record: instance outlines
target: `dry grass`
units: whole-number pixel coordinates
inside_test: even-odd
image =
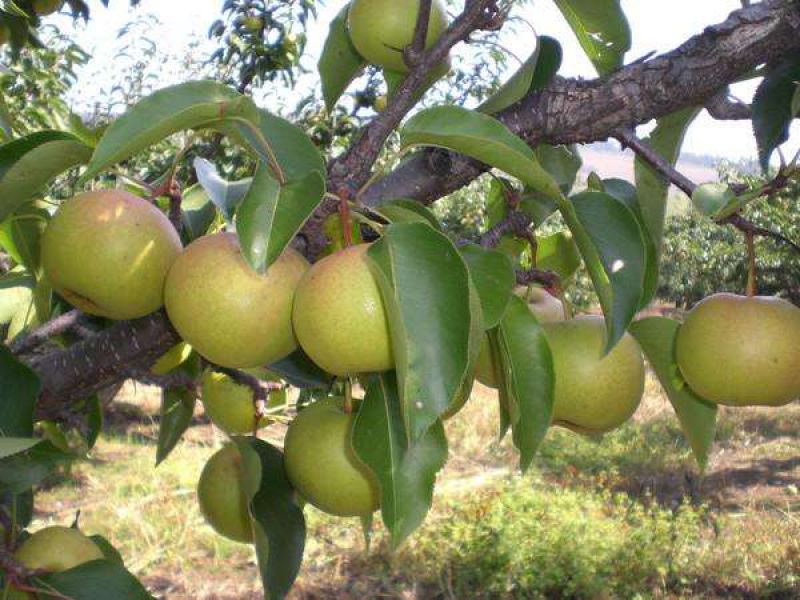
[[[674,417],[653,379],[649,379],[644,403],[631,423],[599,441],[552,429],[530,473],[522,479],[514,473],[517,459],[508,438],[498,443],[496,395],[478,387],[465,410],[447,424],[452,456],[441,475],[434,508],[423,528],[396,554],[389,553],[383,533],[376,534],[372,553],[365,553],[359,524],[353,520],[334,519],[308,508],[309,536],[305,563],[293,596],[297,598],[450,598],[623,597],[800,598],[800,492],[800,405],[779,409],[722,410],[716,448],[705,481],[699,482]],[[74,468],[72,478],[39,493],[37,526],[52,522],[69,523],[80,508],[83,529],[107,535],[156,595],[172,599],[244,599],[261,597],[251,549],[218,537],[204,524],[196,506],[193,490],[204,462],[221,441],[198,413],[197,423],[165,463],[153,470],[158,400],[150,389],[125,388],[107,422],[107,430],[89,462]],[[619,559],[629,566],[626,574],[611,566]],[[616,591],[596,596],[597,584]],[[706,505],[689,506],[692,494]]]

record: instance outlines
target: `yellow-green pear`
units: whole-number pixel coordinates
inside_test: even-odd
[[[192,352],[192,347],[185,342],[180,342],[174,346],[168,351],[158,358],[150,369],[151,373],[158,375],[164,375],[170,372],[185,362],[190,356]]]
[[[694,306],[679,329],[676,341],[676,360],[686,383],[701,397],[718,404],[737,406],[755,405],[780,406],[800,398],[800,308],[782,299],[771,297],[745,297],[721,292],[706,298]]]
[[[540,323],[556,322],[564,320],[564,311],[562,302],[544,289],[538,286],[518,286],[514,288],[514,293],[528,302],[528,307]],[[484,385],[495,389],[499,387],[499,382],[497,378],[494,358],[490,352],[488,337],[484,337],[476,367],[476,378]]]
[[[287,248],[263,276],[253,269],[242,254],[236,234],[219,233],[202,237],[190,244],[175,262],[167,278],[165,289],[165,303],[169,318],[182,338],[210,362],[230,368],[247,368],[272,363],[285,357],[298,347],[292,328],[292,304],[297,284],[308,268],[306,259],[292,248]]]
[[[346,248],[319,261],[307,272],[298,285],[294,301],[293,322],[299,344],[310,358],[323,370],[338,376],[387,371],[394,367],[388,319],[378,285],[367,263],[367,243]]]
[[[248,507],[247,485],[258,485],[257,481],[247,481],[248,475],[244,469],[242,457],[235,445],[227,444],[213,455],[203,468],[198,485],[197,494],[201,512],[208,524],[218,533],[232,540],[243,543],[253,543],[253,529]]]
[[[15,559],[31,570],[40,570],[52,573],[57,573],[71,569],[88,562],[106,558],[100,548],[89,538],[76,529],[60,526],[50,526],[36,532],[24,541],[14,554]],[[9,591],[9,600],[33,600],[33,596],[10,586]]]
[[[380,497],[378,484],[371,472],[355,455],[350,439],[354,415],[345,412],[340,397],[321,400],[302,410],[290,425],[285,439],[284,452],[287,476],[295,489],[307,501],[324,512],[339,516],[363,516],[371,514],[379,507]]]
[[[348,25],[350,37],[355,48],[367,62],[398,72],[407,72],[408,68],[403,58],[403,49],[412,44],[420,0],[353,0],[348,11]],[[428,48],[435,44],[448,25],[446,11],[440,0],[433,0],[427,33],[425,47]]]
[[[47,16],[60,10],[64,3],[64,0],[34,0],[33,7],[35,13],[39,16]]]
[[[568,321],[545,323],[543,328],[552,352],[555,377],[553,423],[569,428],[579,433],[596,434],[609,431],[621,425],[631,417],[639,406],[644,391],[645,373],[643,357],[639,345],[630,334],[626,333],[609,354],[604,355],[606,340],[604,318],[593,316],[583,316]]]
[[[228,375],[210,370],[204,373],[202,380],[202,400],[205,411],[212,423],[230,435],[241,434],[250,434],[271,422],[268,416],[258,417],[253,391],[248,386],[237,383]],[[268,394],[266,405],[267,409],[280,407],[285,405],[287,400],[287,392],[283,389]]]
[[[102,190],[81,194],[63,203],[53,216],[41,238],[41,263],[54,290],[75,307],[87,313],[120,320],[142,317],[159,309],[163,304],[164,284],[167,273],[183,247],[179,236],[165,215],[148,201],[122,190]]]

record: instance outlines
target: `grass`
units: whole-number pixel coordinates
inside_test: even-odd
[[[564,430],[551,430],[530,472],[523,477],[515,474],[517,458],[508,440],[496,440],[496,398],[480,387],[463,412],[447,424],[452,456],[440,477],[433,509],[424,526],[398,551],[391,553],[385,536],[377,528],[370,552],[365,551],[360,525],[354,519],[335,519],[308,507],[309,537],[304,565],[293,598],[782,598],[800,598],[800,408],[722,410],[716,444],[706,477],[700,481],[675,419],[653,380],[649,380],[646,399],[633,421],[600,439],[585,438]],[[108,536],[155,595],[171,599],[244,599],[261,597],[252,550],[219,537],[202,522],[193,490],[202,466],[222,441],[201,418],[166,462],[154,470],[157,403],[150,392],[126,389],[90,462],[75,467],[70,478],[39,493],[37,524],[70,523],[79,508],[83,530]]]

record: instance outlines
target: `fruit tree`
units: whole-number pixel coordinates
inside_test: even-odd
[[[59,54],[47,48],[42,19],[56,11],[102,20],[102,8],[80,0],[0,1],[0,44],[8,64],[0,78],[0,254],[0,592],[3,598],[150,599],[106,538],[59,526],[30,530],[36,488],[55,468],[86,456],[102,431],[103,413],[121,383],[133,379],[163,388],[156,464],[166,460],[189,425],[198,399],[227,440],[204,467],[197,493],[201,513],[218,534],[253,546],[267,598],[285,597],[301,568],[306,538],[304,510],[360,518],[367,529],[379,515],[395,547],[415,532],[432,506],[436,477],[449,455],[443,420],[458,418],[476,379],[498,391],[501,437],[509,431],[525,472],[551,426],[566,426],[578,435],[599,435],[628,421],[642,399],[646,363],[658,377],[702,470],[710,451],[718,405],[780,407],[800,398],[800,309],[782,297],[758,296],[758,240],[768,236],[798,249],[781,231],[748,221],[748,211],[775,192],[800,186],[799,155],[786,159],[790,125],[800,114],[800,4],[795,0],[749,2],[668,53],[629,58],[632,31],[618,0],[554,0],[598,73],[590,81],[560,77],[561,47],[541,22],[514,37],[527,58],[505,83],[485,86],[463,74],[491,60],[464,49],[513,25],[519,3],[499,0],[342,0],[318,60],[318,88],[293,123],[253,92],[274,82],[294,82],[315,1],[228,2],[209,34],[220,45],[210,62],[225,67],[218,78],[189,81],[148,93],[102,123],[71,114],[50,121],[41,111],[66,109],[14,74],[37,65],[36,53],[51,52],[39,70],[50,71]],[[738,231],[747,241],[750,274],[737,294],[716,294],[697,304],[684,320],[636,316],[654,300],[658,284],[667,197],[671,184],[684,191],[709,222]],[[764,179],[755,187],[692,182],[675,168],[684,135],[702,109],[718,120],[752,120]],[[589,175],[586,189],[576,188],[581,144],[614,138],[635,153],[635,182]],[[475,182],[489,220],[476,236],[446,227],[431,207]],[[579,271],[589,276],[599,309],[592,315],[577,315],[571,294]],[[728,87],[747,78],[760,81],[752,104],[732,99]],[[286,424],[285,444],[272,445],[259,436],[265,429]],[[643,139],[635,127],[656,120],[657,126]]]

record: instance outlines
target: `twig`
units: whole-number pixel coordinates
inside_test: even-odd
[[[716,120],[745,120],[751,118],[751,106],[730,97],[728,89],[726,87],[723,91],[714,96],[706,103],[705,107],[710,116]]]
[[[669,163],[663,156],[637,137],[633,131],[629,130],[625,130],[617,133],[615,136],[625,149],[625,147],[631,148],[634,152],[668,180],[675,185],[690,197],[692,196],[697,186],[673,167]]]
[[[537,283],[543,285],[546,289],[560,290],[560,279],[558,275],[552,272],[533,268],[528,270],[520,269],[515,269],[517,283],[520,285],[529,285],[533,283]]]
[[[35,349],[46,342],[53,337],[64,333],[75,327],[85,315],[77,310],[72,310],[48,322],[36,329],[26,336],[15,339],[9,346],[11,352],[18,355],[28,353]]]
[[[519,210],[509,210],[507,215],[493,227],[481,236],[478,241],[479,245],[485,248],[492,248],[497,246],[502,236],[508,233],[512,233],[517,236],[528,239],[529,229],[533,219],[525,213]]]
[[[180,186],[177,181],[173,178],[168,194],[169,198],[169,219],[173,226],[180,235],[183,226],[182,211],[182,194]]]
[[[418,13],[413,38],[412,44],[403,49],[403,57],[404,61],[409,68],[413,68],[417,66],[425,49],[427,36],[431,14],[432,0],[420,0]]]
[[[747,235],[770,238],[786,244],[793,248],[796,252],[800,253],[800,245],[783,235],[768,229],[757,226],[740,215],[735,214],[717,222],[724,225],[732,225]]]

